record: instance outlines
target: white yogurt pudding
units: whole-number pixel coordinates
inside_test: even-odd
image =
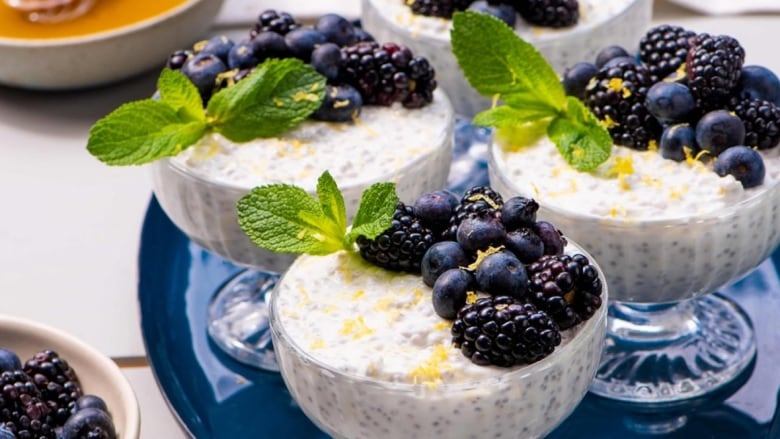
[[[602,306],[590,320],[562,333],[563,341],[551,355],[534,364],[508,368],[476,366],[451,344],[450,322],[436,315],[431,302],[431,289],[424,284],[420,276],[389,271],[369,264],[356,253],[341,252],[325,256],[301,256],[285,273],[273,293],[270,312],[275,350],[287,386],[305,413],[325,431],[338,438],[427,438],[540,437],[550,431],[570,413],[586,393],[600,359],[606,327],[606,306]],[[567,251],[582,252],[570,243]]]
[[[580,18],[577,24],[569,28],[559,29],[546,28],[530,25],[519,17],[515,28],[518,34],[537,48],[557,72],[561,73],[568,67],[583,60],[594,60],[598,51],[609,45],[618,44],[630,50],[636,48],[641,37],[650,24],[652,9],[652,0],[580,0]],[[436,69],[437,81],[449,96],[457,113],[470,118],[480,111],[490,107],[490,100],[479,95],[467,82],[452,52],[450,41],[451,20],[414,14],[403,0],[362,0],[361,20],[364,28],[379,41],[390,41],[410,47],[414,52],[424,55]]]
[[[592,173],[577,172],[567,164],[547,137],[533,145],[516,147],[494,143],[490,149],[489,173],[492,186],[500,193],[530,195],[540,202],[539,216],[552,222],[588,250],[605,269],[613,299],[647,303],[672,302],[711,292],[748,272],[768,256],[780,240],[780,148],[761,151],[767,172],[762,186],[746,190],[733,176],[719,177],[709,166],[699,162],[677,162],[665,159],[656,151],[638,151],[623,147],[613,147],[611,158]]]
[[[432,103],[420,109],[406,109],[397,104],[391,107],[365,106],[357,122],[337,123],[306,121],[278,138],[257,140],[235,145],[219,135],[209,135],[175,157],[152,163],[154,192],[169,218],[195,242],[213,252],[241,265],[281,272],[292,262],[295,256],[277,254],[261,249],[251,242],[237,223],[236,202],[256,186],[277,183],[293,184],[314,194],[318,177],[327,169],[342,189],[349,218],[355,213],[363,190],[377,182],[395,182],[397,192],[402,199],[413,199],[422,193],[442,187],[446,180],[451,160],[454,117],[452,107],[443,92],[437,91]]]

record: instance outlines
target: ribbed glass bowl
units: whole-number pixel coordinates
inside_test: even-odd
[[[571,413],[586,393],[599,362],[604,343],[606,306],[601,306],[592,318],[578,326],[570,340],[560,346],[549,356],[533,364],[506,369],[494,368],[495,374],[472,382],[444,383],[436,385],[401,383],[346,372],[321,360],[292,336],[286,327],[280,306],[280,295],[303,294],[297,287],[287,286],[294,277],[328,276],[322,288],[339,287],[333,277],[307,268],[306,261],[317,256],[301,256],[282,277],[273,291],[270,306],[272,336],[281,373],[289,390],[306,415],[322,429],[334,437],[352,439],[378,437],[389,439],[414,437],[425,438],[519,437],[526,438],[543,437]],[[569,242],[566,252],[582,252],[575,243]],[[382,279],[382,286],[387,281],[388,294],[392,294],[392,280]],[[607,300],[607,289],[605,284],[602,299]],[[316,301],[316,291],[310,291],[312,301]],[[452,348],[452,355],[461,355],[457,349]],[[372,352],[374,356],[383,356],[382,352]],[[366,314],[366,322],[375,322]],[[409,328],[396,328],[401,333]],[[590,256],[591,263],[599,267]],[[425,340],[423,335],[414,338]]]

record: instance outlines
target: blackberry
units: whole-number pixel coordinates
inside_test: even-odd
[[[434,91],[437,85],[434,69],[425,57],[419,56],[415,57],[409,48],[391,43],[381,45],[372,41],[366,41],[342,48],[339,82],[348,84],[358,89],[362,96],[365,104],[388,106],[398,101],[408,108],[418,108],[432,102]]]
[[[22,370],[7,371],[0,374],[0,424],[20,438],[41,439],[52,439],[56,438],[55,427],[55,422],[50,409],[32,379]]]
[[[413,13],[420,15],[441,17],[444,18],[451,18],[454,12],[466,10],[474,0],[413,0],[405,2],[411,9]]]
[[[522,0],[513,2],[514,7],[525,20],[532,24],[540,26],[556,28],[568,27],[576,24],[579,18],[579,4],[577,0]]]
[[[759,149],[768,149],[777,145],[780,140],[780,108],[769,101],[746,98],[732,98],[729,107],[744,123],[745,131],[745,136],[744,145],[752,147],[756,147]]]
[[[598,119],[603,121],[615,143],[639,150],[646,150],[652,140],[657,139],[661,132],[661,127],[659,123],[649,112],[644,104],[648,89],[652,84],[648,70],[641,65],[628,62],[621,62],[614,66],[601,69],[587,87],[585,93],[585,103],[591,109]]]
[[[510,367],[517,364],[527,364],[535,362],[549,355],[561,341],[561,337],[558,326],[547,314],[529,303],[522,303],[509,296],[479,298],[475,303],[466,305],[459,310],[451,329],[452,341],[455,346],[460,348],[462,353],[477,365],[493,365],[503,367]]]
[[[366,260],[376,265],[390,270],[420,273],[422,259],[427,250],[435,243],[433,232],[428,228],[423,226],[419,219],[415,216],[413,206],[407,206],[403,202],[399,202],[394,213],[392,223],[390,227],[372,240],[362,235],[356,239],[361,256]]]
[[[460,203],[456,206],[450,219],[448,228],[443,233],[443,239],[454,240],[457,234],[457,230],[460,224],[465,218],[488,215],[495,216],[500,218],[503,205],[503,197],[489,186],[475,186],[466,191],[461,199]]]
[[[32,380],[41,392],[41,397],[50,409],[57,425],[63,425],[68,418],[75,410],[76,402],[83,394],[80,383],[75,373],[68,363],[52,350],[45,350],[35,354],[32,358],[26,361],[24,365],[24,371]]]
[[[195,52],[191,50],[179,50],[172,52],[166,63],[167,67],[173,70],[178,70],[182,68],[186,62],[194,56]]]
[[[686,60],[686,71],[689,87],[697,101],[697,105],[705,112],[710,110],[722,108],[738,84],[746,52],[737,40],[729,36],[722,35],[712,36],[706,33],[697,35],[692,41],[692,46],[689,50]]]
[[[591,265],[587,257],[581,254],[572,255],[546,255],[526,267],[529,278],[529,290],[526,297],[541,310],[546,311],[555,322],[564,330],[590,318],[601,305],[602,284],[595,267]]]
[[[272,8],[261,13],[250,31],[250,39],[265,31],[269,31],[284,35],[290,31],[300,28],[301,24],[296,21],[291,14],[284,12],[278,12]]]
[[[696,33],[679,26],[664,24],[651,29],[641,38],[639,48],[640,59],[646,66],[654,83],[679,69],[686,59],[692,40],[696,35]]]

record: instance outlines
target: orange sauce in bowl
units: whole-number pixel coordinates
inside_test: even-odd
[[[15,10],[0,0],[0,38],[23,39],[48,39],[77,37],[117,29],[157,16],[187,2],[189,0],[96,0],[91,10],[84,15],[73,20],[57,23],[34,23],[27,20],[22,13]]]

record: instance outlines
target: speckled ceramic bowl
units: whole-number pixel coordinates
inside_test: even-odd
[[[132,387],[117,365],[110,359],[82,341],[57,329],[29,320],[0,314],[0,347],[12,350],[24,361],[43,349],[52,349],[68,362],[76,373],[85,393],[97,395],[105,401],[114,423],[118,437],[122,439],[138,439],[140,435],[140,410]]]
[[[101,85],[127,78],[163,65],[164,61],[174,50],[188,46],[205,36],[222,4],[222,0],[187,0],[180,5],[159,15],[154,16],[137,23],[102,32],[69,38],[47,39],[22,39],[0,38],[0,59],[6,60],[0,64],[0,84],[31,89],[74,89]]]

